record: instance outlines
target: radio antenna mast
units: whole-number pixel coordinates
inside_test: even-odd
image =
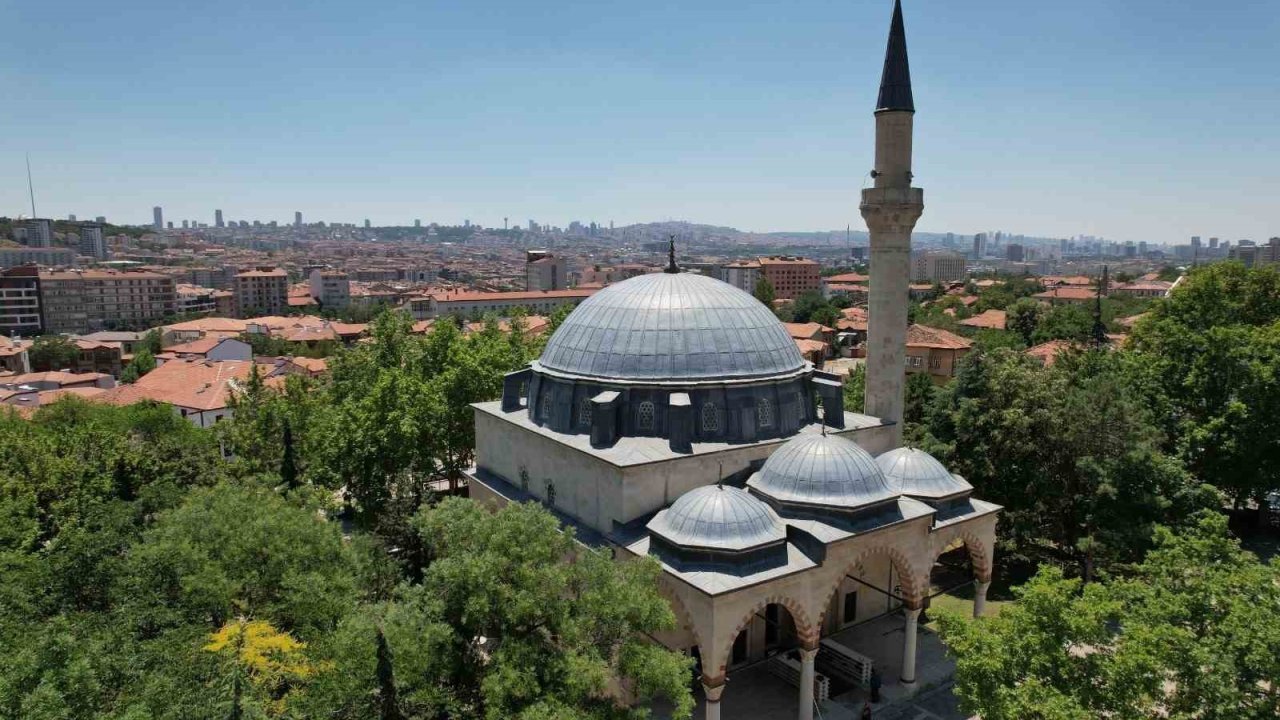
[[[32,212],[32,216],[33,220],[37,216],[32,179],[29,155],[29,151],[26,155],[26,166],[28,178],[29,190]]]

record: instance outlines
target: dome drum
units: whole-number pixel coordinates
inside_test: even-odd
[[[686,438],[696,442],[739,443],[792,435],[817,419],[811,380],[806,377],[745,385],[727,385],[675,388],[644,385],[627,387],[582,380],[567,380],[534,372],[524,376],[525,405],[533,422],[554,431],[569,434],[599,434],[601,425],[607,426],[609,437],[639,437]],[[601,393],[616,393],[617,401],[604,408],[594,401]],[[684,412],[675,412],[672,399],[688,397],[688,409]],[[519,383],[511,382],[504,391],[520,391]],[[504,407],[518,409],[518,399],[513,403],[504,398]]]
[[[766,568],[787,562],[787,529],[781,519],[769,506],[742,489],[723,485],[713,485],[696,488],[682,495],[668,508],[660,512],[645,525],[649,532],[651,553],[676,567],[729,568],[736,572]]]
[[[764,499],[777,509],[818,519],[835,514],[851,518],[874,514],[895,503],[899,493],[895,492],[872,455],[850,440],[837,435],[801,435],[790,440],[773,453],[747,483],[750,492]]]

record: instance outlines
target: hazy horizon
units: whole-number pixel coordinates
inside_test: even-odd
[[[147,224],[154,204],[164,207],[166,220],[212,222],[215,207],[229,219],[291,222],[296,209],[309,221],[479,224],[596,222],[624,225],[675,217],[752,232],[826,232],[804,228],[864,228],[856,206],[872,157],[872,116],[891,1],[750,6],[726,2],[645,4],[598,2],[423,4],[393,8],[317,3],[300,10],[237,2],[188,7],[150,1],[109,8],[84,2],[5,3],[0,14],[15,29],[0,81],[9,101],[2,110],[0,214],[30,213],[23,153],[30,151],[40,215]],[[920,232],[996,229],[1032,236],[1098,235],[1117,240],[1179,243],[1194,235],[1261,240],[1280,233],[1274,198],[1280,195],[1280,93],[1272,47],[1280,28],[1280,3],[1258,1],[1180,6],[1149,0],[1027,7],[1009,0],[961,4],[932,0],[904,0],[916,104],[916,178],[926,195]]]

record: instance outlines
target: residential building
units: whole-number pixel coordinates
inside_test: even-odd
[[[772,285],[776,299],[794,299],[808,292],[816,292],[821,290],[820,264],[815,261],[801,257],[783,256],[773,256],[758,258],[763,277]]]
[[[1137,281],[1120,285],[1110,289],[1113,294],[1145,298],[1158,298],[1166,296],[1173,286],[1173,282],[1157,281]]]
[[[410,298],[408,304],[411,314],[416,321],[447,315],[461,316],[469,318],[491,313],[504,317],[519,307],[530,314],[548,314],[563,305],[577,305],[597,291],[591,288],[537,292],[474,292],[470,291],[437,293]]]
[[[912,259],[912,281],[927,281],[932,283],[960,281],[966,278],[966,259],[963,254],[954,252],[934,252],[917,252]]]
[[[276,267],[259,267],[252,270],[241,272],[235,275],[233,281],[233,289],[236,312],[239,317],[251,317],[257,315],[283,315],[288,309],[288,276],[284,270]]]
[[[1054,306],[1066,304],[1086,304],[1096,300],[1098,293],[1096,288],[1076,286],[1058,286],[1034,295],[1036,299]]]
[[[29,341],[23,341],[0,335],[0,379],[7,373],[17,375],[30,373],[31,369],[27,350]]]
[[[213,315],[230,315],[234,313],[234,293],[202,286],[183,283],[176,286],[176,294],[177,310],[179,314],[188,315],[200,314]]]
[[[761,263],[755,260],[742,260],[723,265],[720,269],[720,279],[729,284],[748,293],[753,293],[761,277]]]
[[[1024,246],[1016,243],[1013,243],[1006,246],[1006,260],[1013,262],[1022,262],[1025,260],[1026,254]]]
[[[153,209],[153,230],[160,231],[164,229],[163,212],[161,206],[155,206]]]
[[[102,396],[101,400],[119,405],[126,405],[148,400],[169,404],[175,412],[199,427],[210,427],[235,414],[230,405],[232,395],[242,389],[254,366],[252,361],[217,361],[176,359],[164,363],[132,384],[119,386]],[[277,372],[276,365],[258,365],[258,371],[264,379]]]
[[[109,251],[105,239],[103,225],[85,223],[79,227],[79,244],[80,254],[98,260],[106,260],[109,256]]]
[[[253,350],[250,344],[236,338],[211,336],[181,344],[164,347],[163,355],[181,359],[197,359],[215,361],[247,361],[253,359]]]
[[[75,334],[115,328],[144,327],[155,324],[176,312],[175,282],[171,276],[152,272],[104,270],[61,270],[40,272],[41,302],[46,332]]]
[[[973,341],[942,329],[915,324],[908,326],[906,341],[906,374],[928,373],[935,383],[941,385],[946,384],[959,370],[959,361],[972,349]]]
[[[567,274],[567,263],[565,258],[557,256],[545,250],[531,250],[526,253],[526,291],[548,291],[563,290],[568,287]]]
[[[79,354],[72,367],[72,371],[78,373],[99,373],[109,375],[116,378],[120,376],[123,365],[123,351],[120,344],[76,338],[71,341],[79,349]]]
[[[70,266],[74,264],[76,255],[75,251],[65,248],[43,248],[20,247],[16,248],[0,248],[0,268],[12,267],[22,265],[33,264],[45,267],[58,266]]]
[[[989,309],[972,317],[962,320],[957,324],[976,329],[982,329],[1005,330],[1007,323],[1007,316],[1004,310]]]
[[[0,334],[6,337],[40,335],[43,331],[43,324],[40,297],[40,281],[38,268],[32,264],[0,270]]]
[[[26,233],[25,238],[26,246],[34,248],[50,248],[53,243],[53,221],[49,219],[35,218],[26,221],[24,225]]]
[[[350,304],[351,300],[350,282],[347,274],[343,271],[324,269],[313,269],[310,274],[308,283],[310,295],[323,308],[343,308]]]
[[[223,216],[223,211],[220,209],[215,209],[215,228],[221,228],[225,227]]]

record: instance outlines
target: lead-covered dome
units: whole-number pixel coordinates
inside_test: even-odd
[[[940,499],[972,491],[972,486],[962,478],[949,472],[942,463],[926,452],[915,448],[902,447],[884,453],[875,459],[892,488],[901,494],[920,498]]]
[[[653,273],[632,278],[599,291],[576,307],[553,335],[534,368],[555,373],[617,381],[690,381],[752,379],[790,375],[806,369],[806,363],[791,337],[773,313],[751,295],[724,282],[709,277],[685,273]]]
[[[682,495],[667,509],[658,513],[646,526],[649,531],[675,546],[726,551],[743,551],[783,541],[786,536],[785,526],[771,507],[739,488],[716,485],[696,488]]]
[[[898,495],[890,486],[876,460],[867,452],[850,440],[833,435],[800,435],[786,442],[766,460],[760,471],[748,481],[748,486],[754,491],[779,502],[826,506],[850,509],[886,501]]]

